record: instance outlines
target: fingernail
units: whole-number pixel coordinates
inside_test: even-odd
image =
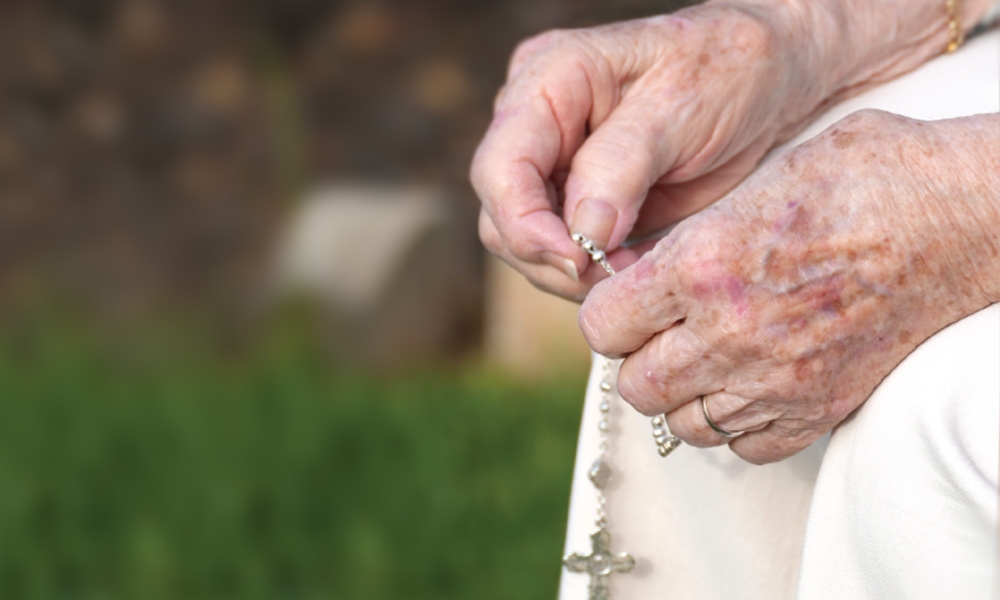
[[[618,217],[617,209],[604,201],[590,198],[581,201],[575,210],[570,228],[571,233],[580,233],[594,241],[597,246],[603,249],[608,243]]]
[[[561,270],[575,282],[579,282],[579,276],[577,268],[574,261],[550,252],[544,251],[541,255],[542,260],[548,264]]]

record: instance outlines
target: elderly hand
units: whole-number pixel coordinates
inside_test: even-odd
[[[583,30],[550,32],[524,42],[513,55],[506,84],[497,98],[494,119],[474,158],[470,178],[483,203],[479,232],[486,246],[543,289],[579,300],[602,275],[570,240],[566,224],[599,243],[618,270],[637,259],[638,251],[618,249],[623,240],[663,228],[715,201],[747,175],[770,146],[793,135],[827,104],[914,68],[942,50],[949,39],[943,0],[715,0],[674,14]],[[962,18],[964,28],[976,22],[992,0],[964,0]]]
[[[494,119],[472,162],[471,180],[483,203],[479,232],[487,247],[544,289],[579,300],[601,276],[569,238],[566,223],[612,251],[628,236],[654,231],[695,212],[720,197],[748,174],[775,140],[792,134],[827,94],[813,73],[821,71],[810,59],[802,33],[804,17],[787,3],[762,0],[756,2],[707,4],[669,15],[583,30],[550,32],[522,43],[512,58],[507,83],[496,100]],[[608,256],[618,269],[636,260],[636,252],[621,249]]]
[[[728,442],[735,453],[754,463],[775,461],[794,454],[832,428],[860,405],[896,364],[934,332],[1000,298],[1000,150],[995,143],[1000,114],[936,122],[921,122],[868,110],[845,119],[810,142],[768,163],[721,202],[684,222],[634,265],[595,287],[581,308],[580,325],[593,348],[604,355],[625,356],[618,379],[620,394],[644,414],[666,413],[671,430],[690,445],[711,446]],[[708,427],[697,399],[703,395],[715,423],[729,431],[748,431],[731,442]]]

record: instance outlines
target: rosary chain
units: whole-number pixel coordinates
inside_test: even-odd
[[[665,457],[682,444],[681,440],[668,431],[665,416],[659,415],[652,418],[653,438],[660,456]],[[607,259],[606,253],[597,247],[596,243],[577,231],[571,235],[571,239],[583,249],[595,263],[599,264],[609,276],[613,276],[616,272]],[[609,405],[607,395],[611,391],[610,374],[610,361],[606,358],[604,362],[605,375],[602,384],[602,390],[606,396],[602,400],[602,417],[598,424],[601,431],[601,443],[605,448],[607,444],[607,422],[605,407]],[[604,457],[606,451],[602,450],[600,456]]]
[[[617,375],[611,359],[604,358],[601,362],[601,369],[598,432],[598,453],[587,474],[596,491],[597,506],[595,520],[596,529],[591,535],[591,551],[587,553],[572,552],[563,558],[563,565],[569,572],[590,574],[589,600],[610,600],[608,576],[614,573],[627,573],[633,570],[636,564],[635,559],[627,552],[612,553],[610,549],[611,535],[608,530],[608,501],[605,491],[613,472],[609,464],[612,401],[616,398],[615,382]],[[663,415],[653,419],[654,436],[660,455],[665,456],[680,444],[680,440],[669,434]],[[604,254],[593,241],[578,233],[572,233],[572,239],[588,253],[593,261],[599,264],[611,276],[616,273]]]
[[[605,252],[599,249],[594,242],[583,235],[579,233],[573,233],[571,239],[583,249],[591,258],[593,262],[598,263],[609,275],[614,275],[615,271],[608,261]]]

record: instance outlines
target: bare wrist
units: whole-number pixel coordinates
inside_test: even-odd
[[[820,46],[821,68],[826,75],[826,103],[832,103],[905,73],[942,53],[949,43],[949,20],[957,16],[962,32],[969,32],[983,17],[994,0],[958,0],[955,15],[950,15],[945,0],[817,0],[806,4],[816,33],[812,39]]]
[[[1000,114],[980,115],[937,121],[921,121],[887,113],[872,113],[876,119],[867,125],[886,133],[878,142],[896,154],[886,178],[895,182],[892,194],[903,201],[898,203],[887,201],[887,212],[884,216],[887,228],[908,241],[911,250],[911,268],[914,273],[926,275],[940,293],[928,293],[926,305],[933,312],[940,313],[946,324],[1000,300],[1000,190],[997,186],[997,174],[1000,170],[1000,148],[996,143],[1000,128]]]
[[[808,3],[801,0],[710,0],[704,4],[680,11],[680,15],[699,13],[710,11],[723,14],[724,18],[741,20],[750,34],[765,51],[749,56],[749,60],[768,65],[763,69],[752,66],[768,81],[759,81],[757,93],[767,97],[762,99],[771,109],[768,127],[775,142],[781,142],[790,138],[809,122],[828,95],[830,86],[824,73],[824,59],[820,47],[813,39],[816,34],[816,20]]]
[[[731,7],[757,19],[770,30],[775,56],[787,72],[789,85],[784,98],[778,140],[788,140],[829,106],[873,86],[902,75],[943,52],[949,41],[949,18],[946,0],[715,0],[711,0],[704,6]],[[985,16],[994,0],[959,0],[957,16],[963,32],[968,32]]]
[[[973,303],[970,311],[1000,300],[1000,189],[997,175],[1000,171],[1000,147],[996,144],[1000,131],[1000,113],[996,113],[923,123],[919,132],[923,158],[918,164],[922,163],[929,185],[933,186],[933,206],[929,208],[940,216],[941,238],[953,240],[956,247],[950,254],[951,263],[961,286]]]

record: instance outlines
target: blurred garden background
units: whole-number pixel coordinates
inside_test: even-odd
[[[577,27],[670,11],[682,2],[565,0],[323,2],[318,0],[11,0],[0,3],[0,345],[0,598],[132,599],[167,598],[497,599],[554,598],[588,355],[575,325],[575,307],[537,292],[483,253],[476,237],[477,202],[466,180],[468,164],[517,41],[554,27]]]

